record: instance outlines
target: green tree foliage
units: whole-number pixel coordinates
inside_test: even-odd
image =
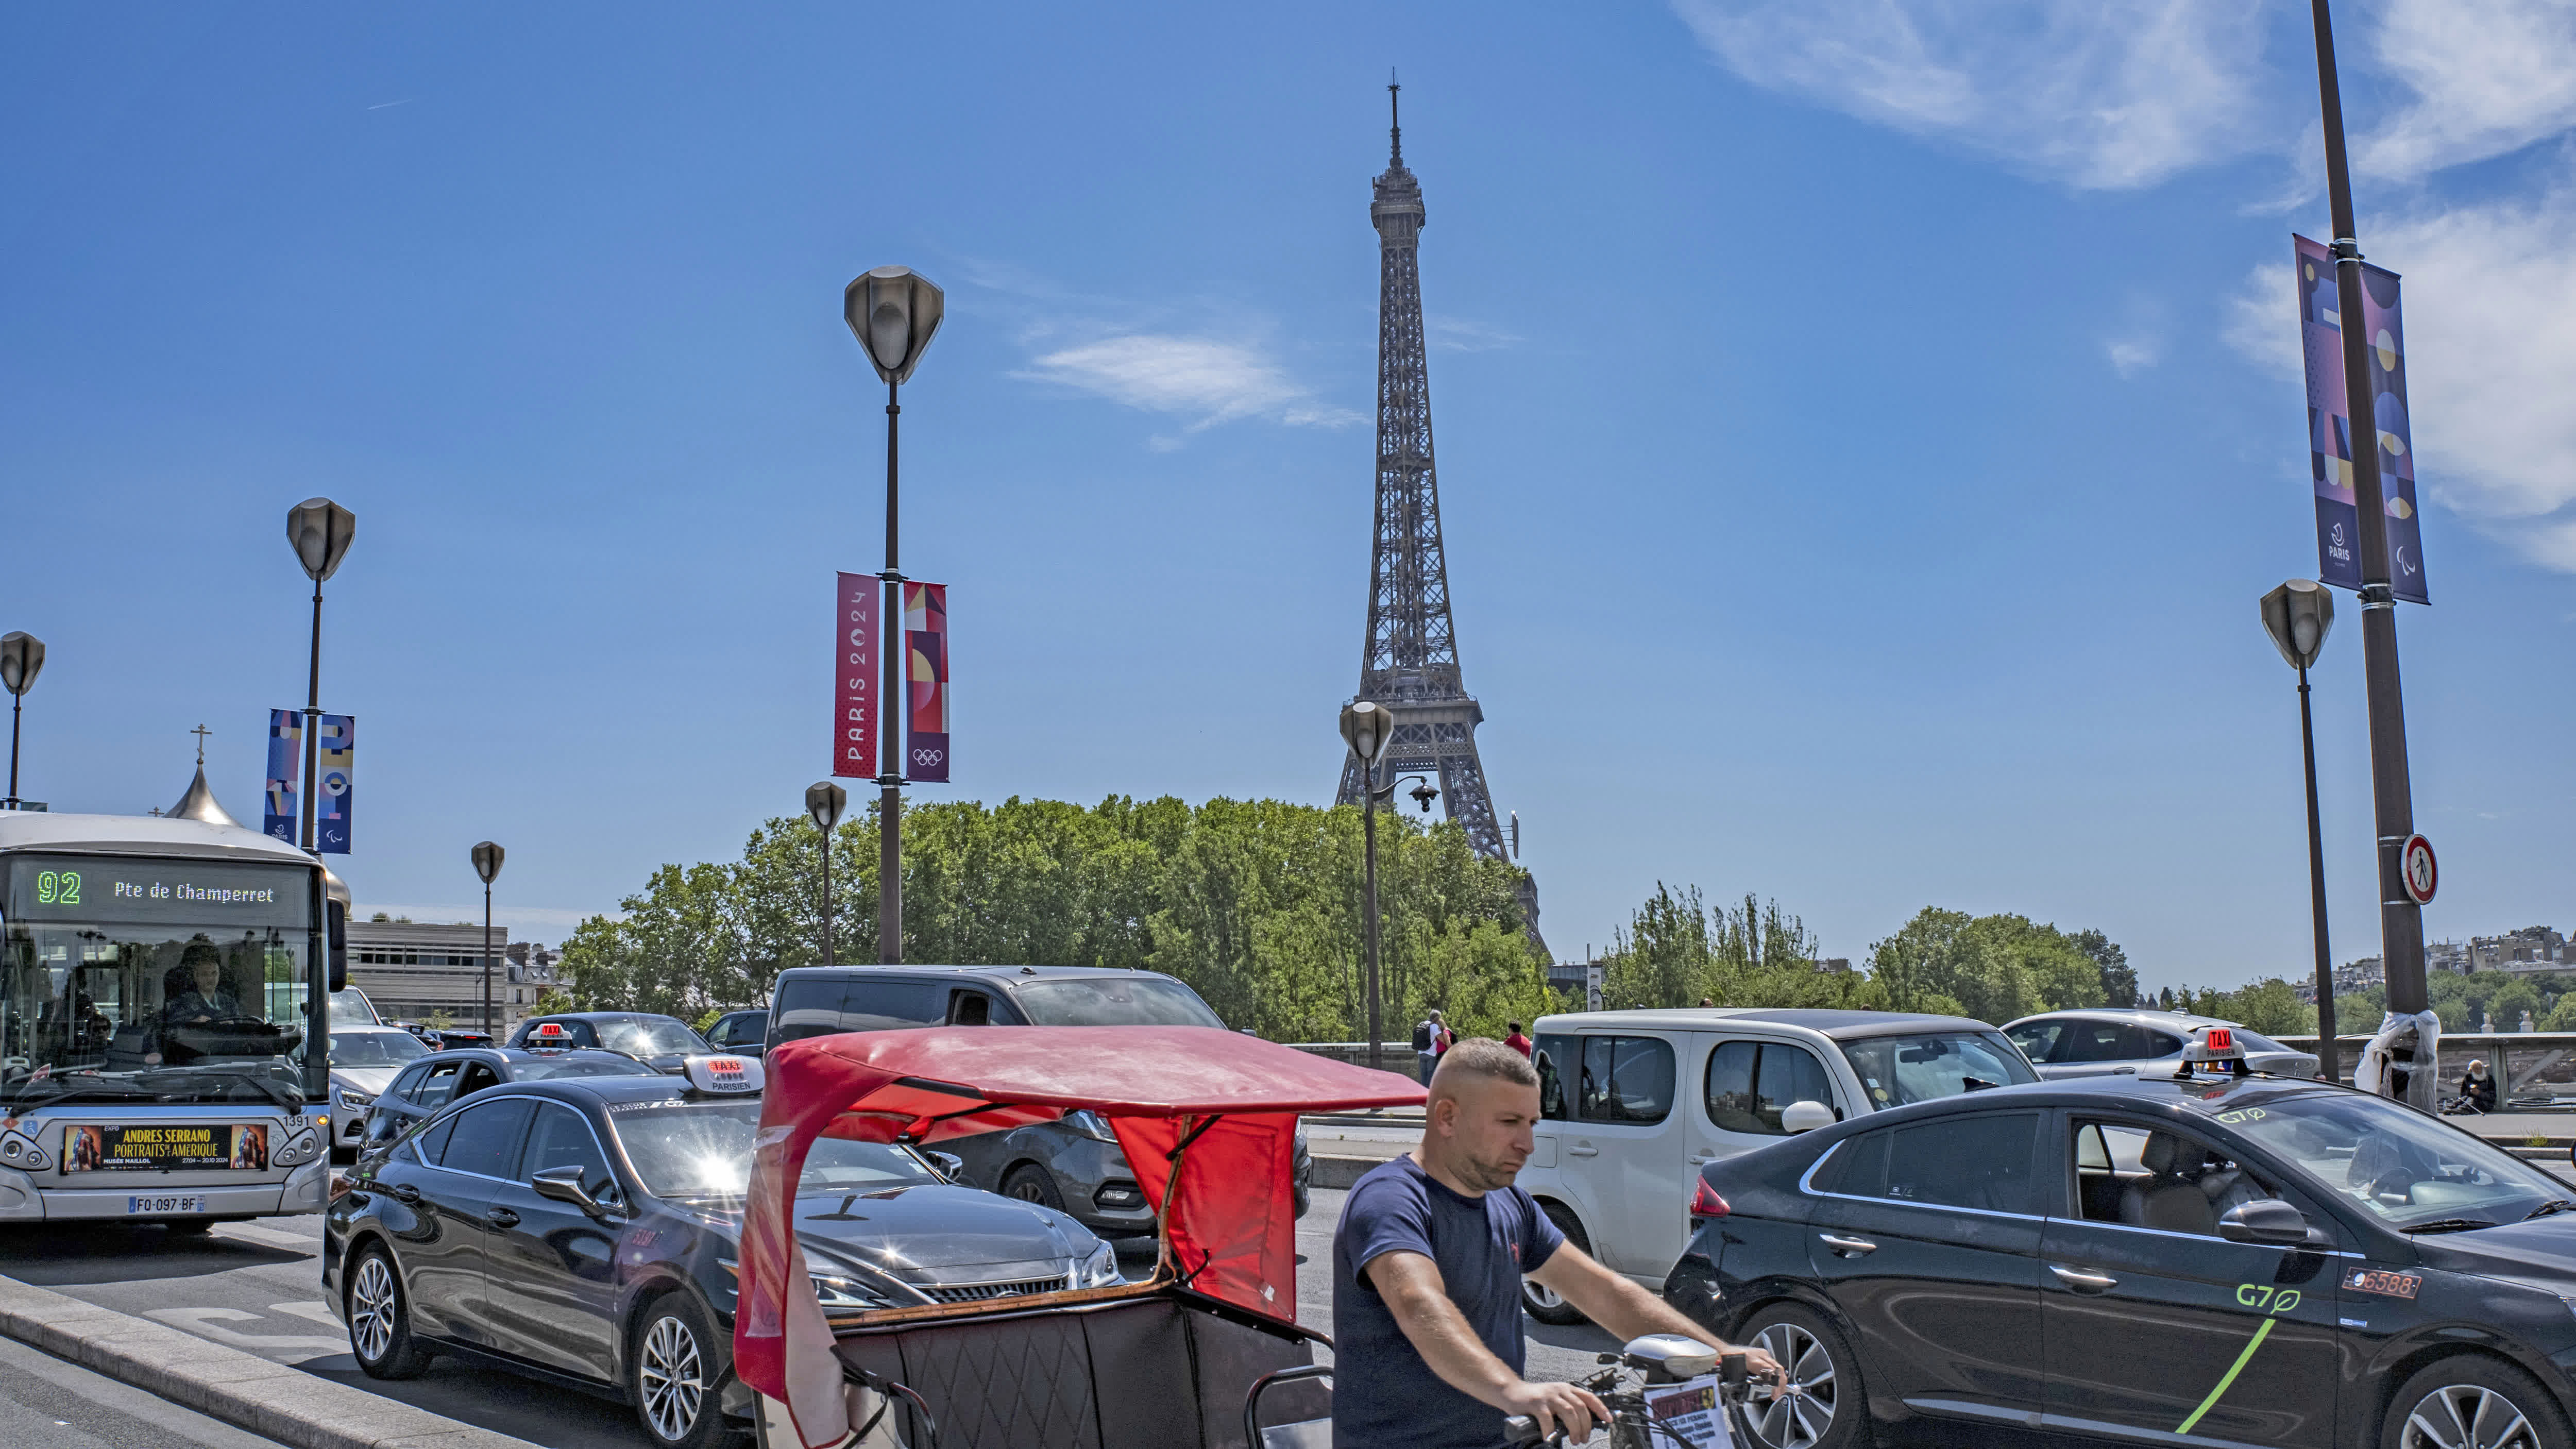
[[[2312,1005],[2299,999],[2293,986],[2285,980],[2274,976],[2233,991],[2187,987],[2172,993],[2174,1010],[2235,1022],[2248,1029],[2269,1036],[2307,1034],[2317,1030],[2317,1012]],[[2377,1028],[2377,1012],[2372,1013],[2364,1031]],[[2347,1024],[2339,1020],[2339,1030]]]
[[[2103,1004],[2103,970],[2097,961],[2054,925],[2038,925],[2019,915],[1971,916],[1928,906],[1896,933],[1871,947],[1871,974],[1890,1010],[1953,1012],[1996,1023],[2037,1012]]]
[[[2140,998],[2135,970],[2127,963],[2124,950],[2099,929],[2087,929],[2070,934],[2067,939],[2080,951],[2095,962],[2100,975],[2104,1005],[2125,1007],[2133,1004]]]
[[[530,1015],[541,1016],[572,1012],[578,1009],[573,998],[559,988],[548,987],[530,1008]]]
[[[1882,1005],[1883,993],[1873,980],[1856,974],[1820,971],[1816,965],[1817,943],[1799,918],[1748,893],[1738,904],[1709,910],[1696,886],[1677,895],[1660,881],[1655,892],[1614,935],[1614,946],[1604,958],[1603,1004],[1609,1008],[1693,1006],[1702,1000],[1725,1006],[1861,1008]]]
[[[904,959],[917,962],[1138,967],[1168,972],[1191,984],[1227,1022],[1278,1040],[1356,1040],[1367,1032],[1361,927],[1364,869],[1359,812],[1262,801],[1109,798],[1094,808],[1014,797],[992,807],[961,801],[912,807],[904,813]],[[590,1008],[658,1011],[688,1019],[765,1000],[779,970],[822,962],[822,838],[808,819],[781,817],[754,830],[738,862],[664,867],[621,905],[623,917],[586,920],[563,948],[574,995]],[[1522,931],[1516,867],[1476,857],[1459,828],[1379,816],[1384,1028],[1392,1039],[1434,1005],[1465,1033],[1488,1034],[1553,1008],[1542,962]],[[878,820],[873,806],[834,831],[830,884],[838,961],[876,959]]]

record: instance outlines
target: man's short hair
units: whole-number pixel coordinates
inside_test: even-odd
[[[213,943],[200,936],[189,941],[183,948],[180,964],[184,967],[192,967],[200,962],[210,962],[220,965],[222,961],[221,953]]]
[[[1457,1042],[1440,1060],[1431,1083],[1430,1097],[1454,1095],[1466,1077],[1499,1079],[1515,1085],[1536,1088],[1540,1082],[1533,1064],[1517,1051],[1491,1038],[1470,1038]]]

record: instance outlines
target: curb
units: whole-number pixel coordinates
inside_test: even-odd
[[[1332,1156],[1317,1154],[1313,1156],[1312,1187],[1328,1189],[1346,1189],[1354,1185],[1367,1172],[1384,1165],[1388,1158]]]
[[[538,1449],[527,1441],[473,1426],[168,1327],[0,1276],[0,1333],[199,1412],[298,1449]]]

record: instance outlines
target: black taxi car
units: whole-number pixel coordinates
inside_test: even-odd
[[[390,1142],[452,1101],[495,1086],[560,1077],[613,1075],[658,1076],[653,1067],[620,1053],[586,1049],[533,1049],[478,1047],[440,1051],[410,1061],[368,1104],[357,1141],[370,1148]]]
[[[1834,1449],[1871,1442],[2048,1437],[2111,1442],[2421,1449],[2566,1449],[2576,1382],[2576,1205],[2565,1182],[2444,1121],[2335,1083],[2245,1074],[2224,1029],[2208,1031],[2180,1072],[2064,1080],[1983,1091],[1836,1124],[1703,1169],[1690,1210],[1697,1227],[1666,1297],[1734,1342],[1757,1341],[1789,1368],[1789,1390],[1749,1416],[1762,1449]]]
[[[748,1426],[754,1399],[729,1372],[739,1230],[760,1108],[761,1062],[745,1057],[699,1056],[676,1078],[662,1074],[572,1077],[485,1087],[364,1157],[324,1213],[323,1287],[362,1371],[380,1380],[415,1376],[442,1353],[631,1403],[648,1440],[667,1449],[703,1449]],[[1065,1214],[953,1183],[953,1161],[901,1147],[826,1138],[815,1144],[798,1187],[797,1236],[826,1310],[977,1302],[1120,1281],[1112,1248]]]

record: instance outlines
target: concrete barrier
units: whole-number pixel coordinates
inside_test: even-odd
[[[537,1449],[527,1441],[485,1430],[165,1326],[0,1276],[0,1333],[178,1404],[298,1449]]]

